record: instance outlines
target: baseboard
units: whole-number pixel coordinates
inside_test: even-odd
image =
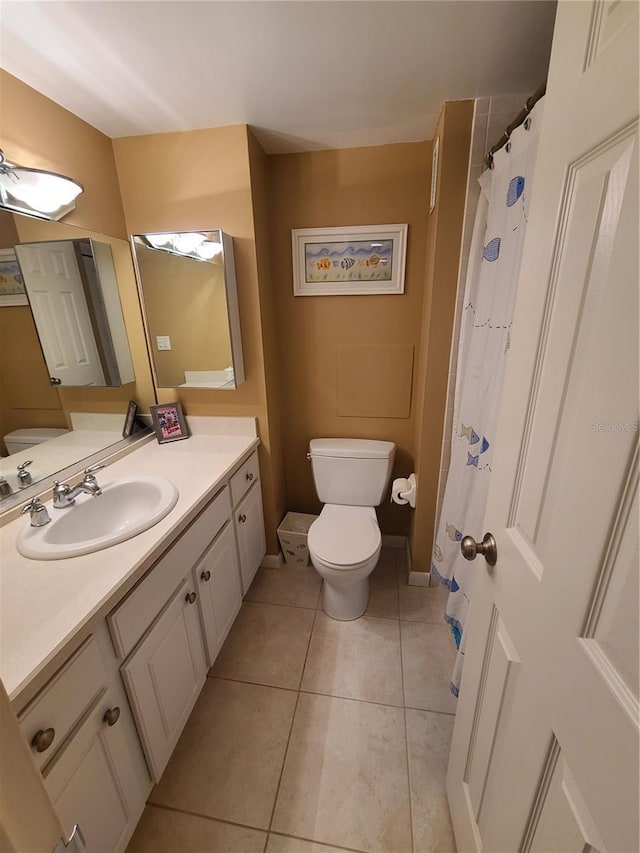
[[[382,544],[384,547],[388,547],[396,549],[404,549],[408,545],[408,541],[407,537],[403,536],[391,535],[382,535]]]
[[[278,569],[283,567],[284,563],[283,557],[281,552],[277,552],[279,553],[275,555],[266,554],[261,563],[261,567],[266,568],[274,568]]]
[[[409,571],[408,584],[412,586],[423,587],[429,587],[431,574],[428,572],[421,572]]]

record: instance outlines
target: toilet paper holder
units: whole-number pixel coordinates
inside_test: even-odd
[[[393,481],[391,489],[391,502],[401,505],[405,505],[409,504],[412,508],[415,508],[416,492],[417,483],[415,474],[411,473],[408,478],[398,478]]]

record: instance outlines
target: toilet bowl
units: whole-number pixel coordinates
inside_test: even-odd
[[[346,621],[357,619],[367,610],[369,592],[369,576],[378,562],[382,541],[374,507],[347,506],[327,504],[309,530],[308,537],[309,554],[313,565],[323,579],[322,597],[323,609],[331,617],[337,620]]]

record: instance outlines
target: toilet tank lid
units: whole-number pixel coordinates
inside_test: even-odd
[[[357,458],[383,458],[388,459],[393,456],[395,449],[395,443],[387,441],[356,439],[338,439],[320,438],[310,440],[310,452],[312,456],[344,457]]]
[[[68,429],[54,428],[24,428],[15,430],[5,435],[4,440],[8,439],[15,442],[43,442],[67,433]]]

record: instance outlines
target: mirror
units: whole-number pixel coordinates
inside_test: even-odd
[[[218,230],[208,231],[133,235],[131,241],[135,258],[148,343],[157,387],[234,389],[244,381],[244,374],[232,238]]]
[[[110,246],[87,237],[80,239],[18,243],[14,249],[52,385],[77,386],[118,386],[134,381],[133,367],[128,345]]]
[[[42,489],[36,485],[17,489],[17,465],[33,460],[27,469],[34,484],[74,465],[87,464],[93,455],[107,448],[115,450],[125,441],[137,441],[142,433],[136,433],[131,439],[123,440],[122,433],[129,400],[135,399],[143,413],[156,401],[147,353],[130,248],[128,241],[60,222],[47,222],[0,210],[0,458],[0,475],[4,475],[12,494],[1,494],[7,489],[0,484],[1,512],[23,503]],[[51,385],[49,372],[42,353],[34,319],[25,295],[17,294],[1,273],[10,276],[15,271],[11,264],[1,265],[7,249],[14,254],[16,244],[41,244],[55,241],[92,246],[95,259],[102,250],[96,246],[103,245],[108,248],[117,286],[123,324],[117,332],[109,323],[114,350],[118,353],[121,343],[117,335],[125,335],[131,366],[129,374],[125,362],[119,364],[121,387]],[[3,437],[17,430],[44,429],[66,430],[49,440],[9,454]]]

